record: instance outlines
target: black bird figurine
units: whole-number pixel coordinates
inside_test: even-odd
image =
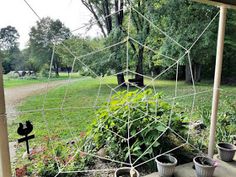
[[[26,121],[26,125],[27,129],[26,128],[25,133],[30,134],[32,132],[33,128],[33,126],[30,121]]]
[[[22,136],[25,136],[24,131],[23,133],[24,127],[22,123],[19,123],[19,126],[17,130],[17,133]]]
[[[19,123],[19,127],[17,131],[18,134],[22,136],[25,136],[31,133],[33,129],[33,126],[30,121],[26,121],[26,124],[24,125],[21,123]]]

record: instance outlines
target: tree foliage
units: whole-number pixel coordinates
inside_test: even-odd
[[[103,76],[109,72],[109,67],[105,66],[109,63],[108,59],[109,59],[110,52],[105,50],[106,51],[95,52],[97,53],[91,54],[95,51],[100,50],[103,45],[103,41],[100,39],[94,39],[77,37],[73,37],[69,39],[64,41],[63,45],[61,44],[57,45],[56,50],[56,54],[60,57],[62,61],[62,65],[67,68],[68,72],[74,66],[72,66],[74,62],[75,59],[74,70],[75,71],[80,71],[80,74],[85,75],[89,75],[93,77],[103,75]],[[73,51],[73,54],[70,52]],[[77,58],[74,57],[77,56]]]
[[[63,42],[64,40],[69,38],[71,34],[70,35],[70,30],[59,20],[54,20],[48,17],[46,17],[37,22],[36,26],[35,26],[31,28],[29,44],[32,54],[37,60],[40,64],[50,64],[50,62],[54,44]],[[59,75],[59,69],[61,65],[61,61],[59,57],[56,54],[54,57],[53,65],[56,75]]]
[[[104,37],[109,37],[110,35],[114,37],[112,37],[112,42],[113,44],[119,42],[120,36],[125,36],[123,35],[124,9],[124,0],[113,0],[115,1],[109,0],[100,1],[98,0],[81,0],[82,2],[92,14],[98,25]],[[122,63],[123,59],[122,55],[117,54],[120,49],[125,47],[123,46],[118,46],[110,48],[110,50],[113,58],[116,64],[114,69],[118,72],[117,77],[118,85],[124,84],[125,81],[123,73],[121,73],[123,69]],[[115,34],[119,34],[119,38],[115,38],[114,36]],[[108,43],[111,42],[110,40]],[[112,13],[115,12],[114,14]]]
[[[132,12],[131,19],[129,19],[129,10],[128,5],[132,4],[142,15],[150,15],[151,2],[140,0],[135,1],[131,2],[132,1],[114,0],[98,1],[82,0],[83,4],[88,8],[93,15],[98,24],[103,34],[107,39],[108,44],[113,44],[123,40],[129,35],[128,26],[132,23],[133,32],[134,36],[133,37],[137,39],[139,43],[145,44],[145,42],[150,32],[149,23],[145,20],[136,12]],[[139,81],[139,87],[144,85],[143,75],[144,51],[144,47],[141,45],[134,44],[133,40],[129,40],[130,48],[134,52],[130,52],[130,58],[134,59],[133,63],[135,63],[135,73],[136,71],[135,79]],[[122,72],[125,68],[126,52],[126,45],[119,45],[111,48],[112,58],[115,68],[116,72]],[[124,75],[122,74],[118,74],[117,77],[119,85],[125,82]],[[103,17],[101,21],[99,17]]]
[[[30,34],[30,38],[27,49],[19,51],[17,42],[19,35],[15,27],[9,26],[1,29],[0,34],[1,55],[4,59],[4,68],[6,72],[11,70],[26,69],[40,71],[43,67],[46,72],[49,67],[53,49],[53,45],[56,44],[56,52],[54,57],[53,68],[57,76],[60,69],[64,71],[71,72],[74,56],[78,56],[81,61],[75,63],[74,71],[80,71],[83,75],[101,76],[117,73],[118,84],[124,84],[126,79],[122,72],[126,70],[127,50],[128,45],[128,52],[129,64],[128,69],[134,71],[135,75],[135,79],[139,81],[140,86],[144,85],[144,80],[142,75],[149,75],[150,73],[154,76],[159,74],[175,62],[163,56],[166,55],[176,60],[185,54],[185,50],[191,47],[190,54],[194,80],[197,82],[203,79],[212,79],[214,74],[214,69],[216,53],[216,47],[218,23],[218,16],[215,20],[197,41],[198,37],[218,12],[217,8],[200,4],[189,0],[181,0],[177,1],[173,0],[156,0],[152,1],[138,0],[106,0],[102,1],[98,0],[80,0],[91,13],[93,17],[90,22],[90,26],[96,24],[100,29],[102,36],[95,38],[85,38],[82,36],[72,36],[69,29],[59,20],[54,20],[48,17],[40,19],[31,29]],[[236,15],[235,11],[229,9],[226,32],[223,71],[223,82],[228,83],[236,82],[235,74],[236,61],[234,60],[236,53],[235,49],[236,43],[235,39]],[[179,79],[184,79],[188,82],[191,82],[191,76],[188,58],[185,55],[179,63]],[[176,69],[175,67],[162,77],[170,80],[175,78]],[[197,40],[193,47],[190,46]],[[133,7],[130,12],[130,5]],[[143,46],[148,46],[151,50]],[[75,54],[71,56],[71,51]]]
[[[6,26],[8,27],[2,28],[0,30],[0,49],[1,57],[3,58],[2,63],[4,70],[5,73],[7,73],[11,71],[12,70],[17,70],[22,68],[24,64],[22,56],[20,51],[18,47],[18,44],[19,34],[15,27],[11,26]]]
[[[193,43],[197,40],[199,36],[202,32],[208,25],[217,13],[216,9],[212,7],[208,7],[191,1],[182,0],[178,1],[171,0],[162,3],[158,8],[160,12],[157,17],[161,23],[161,27],[167,32],[169,36],[173,37],[177,42],[187,49],[189,49]],[[217,21],[214,21],[209,28],[201,37],[193,47],[190,52],[191,60],[193,71],[195,81],[200,81],[200,74],[202,65],[208,64],[215,56],[216,43]],[[185,50],[184,50],[174,42],[167,37],[165,37],[162,44],[160,48],[160,52],[167,53],[174,58],[180,58],[184,54]],[[187,56],[179,63],[186,66],[186,81],[191,82],[190,72],[189,67],[189,62]]]
[[[8,50],[15,47],[18,47],[18,43],[17,41],[19,38],[19,34],[15,27],[10,26],[6,26],[8,27],[2,28],[0,30],[0,49],[3,50]]]

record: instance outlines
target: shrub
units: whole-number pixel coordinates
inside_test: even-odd
[[[169,126],[178,133],[184,136],[187,132],[187,125],[188,119],[182,111],[174,106],[173,110],[171,105],[163,100],[161,94],[154,95],[151,89],[142,92],[136,91],[127,93],[127,91],[119,92],[112,97],[110,103],[105,107],[98,110],[96,115],[97,119],[93,122],[87,135],[87,139],[91,139],[89,144],[86,144],[97,151],[104,147],[108,156],[113,159],[119,160],[124,162],[129,160],[129,154],[131,154],[132,161],[138,158],[143,161],[144,161],[154,157],[160,153],[159,149],[168,149],[168,147],[162,147],[162,143],[159,141],[172,141],[167,137],[172,133],[167,127]],[[130,151],[128,147],[128,142],[126,139],[130,137],[129,141]],[[160,136],[163,137],[158,140],[156,139]],[[172,121],[169,122],[170,115]]]
[[[154,95],[151,89],[141,92],[137,91],[129,92],[125,91],[117,93],[111,97],[110,102],[103,105],[100,105],[101,107],[96,113],[94,122],[91,125],[86,135],[81,134],[80,140],[77,144],[80,148],[82,152],[78,153],[63,171],[71,171],[91,169],[96,165],[95,158],[86,154],[96,154],[100,149],[104,148],[106,152],[105,155],[112,159],[124,162],[129,162],[129,153],[133,162],[138,159],[141,162],[151,159],[157,155],[173,148],[173,145],[179,145],[184,142],[179,141],[171,132],[168,128],[169,126],[184,137],[187,133],[187,129],[188,119],[181,109],[175,106],[174,107],[162,99],[162,95],[160,94]],[[77,146],[69,146],[65,143],[58,142],[53,145],[54,150],[48,146],[47,149],[33,157],[37,162],[34,166],[37,170],[36,174],[40,176],[46,176],[50,177],[56,175],[58,171],[53,154],[55,154],[57,160],[62,167],[68,163],[75,153],[74,148]],[[28,173],[33,174],[32,166],[28,166]],[[63,176],[69,177],[74,174],[63,174]],[[129,137],[129,147],[126,139]],[[148,169],[153,168],[151,163]],[[169,121],[171,115],[171,122]],[[156,138],[161,137],[160,140]],[[82,172],[81,174],[77,174],[83,176]]]
[[[14,79],[19,78],[19,74],[14,71],[10,71],[7,75],[6,73],[6,78],[9,79]]]
[[[23,79],[28,80],[37,80],[38,79],[37,75],[31,75],[29,76],[24,76]]]
[[[48,64],[44,64],[41,69],[40,72],[40,76],[43,77],[48,77],[49,76],[49,72],[50,68]]]
[[[221,103],[218,115],[217,124],[217,130],[216,135],[218,143],[219,142],[229,142],[233,143],[233,141],[236,136],[236,123],[235,125],[236,119],[236,108],[235,103],[233,103],[226,97],[223,102],[224,103]],[[202,118],[204,125],[206,125],[207,129],[203,130],[202,129],[202,134],[205,134],[205,138],[209,136],[209,132],[211,117],[211,108],[209,107],[204,107],[204,108],[198,111],[201,118]],[[203,142],[201,142],[201,147],[206,149],[208,145],[208,139]]]
[[[219,142],[228,142],[233,143],[233,141],[236,136],[236,108],[235,104],[228,102],[227,101],[227,105],[228,109],[226,109],[227,111],[219,113],[219,117],[217,123],[217,128],[218,126],[217,133],[217,138]]]

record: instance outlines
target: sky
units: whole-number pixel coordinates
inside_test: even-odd
[[[81,2],[81,0],[27,0],[28,2],[41,18],[48,16],[54,19],[59,19],[68,27],[72,30],[76,29],[87,24],[91,18],[91,14]],[[21,49],[25,48],[29,39],[29,34],[31,27],[35,25],[38,19],[35,15],[26,4],[23,0],[0,0],[0,28],[3,28],[9,25],[14,26],[20,34],[20,38],[19,40]],[[85,36],[96,36],[100,34],[99,28],[95,27],[88,31],[84,28],[75,32]]]

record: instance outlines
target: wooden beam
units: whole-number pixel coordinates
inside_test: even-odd
[[[214,81],[213,91],[212,110],[211,116],[210,135],[209,139],[208,156],[212,158],[214,154],[215,144],[215,139],[217,124],[217,115],[219,103],[220,86],[221,80],[222,70],[223,56],[224,46],[225,30],[227,15],[227,8],[225,5],[221,5],[220,10],[219,26],[218,31],[217,53],[216,58],[215,72]]]
[[[215,71],[214,82],[213,91],[212,108],[211,117],[210,134],[209,138],[208,155],[209,157],[213,157],[214,153],[215,146],[215,142],[217,123],[217,115],[219,103],[219,99],[221,78],[222,70],[223,56],[224,46],[225,30],[227,15],[227,8],[236,8],[236,0],[194,0],[194,1],[203,3],[220,7],[220,15],[218,33],[217,51],[216,62]]]
[[[236,9],[236,0],[192,0],[194,1],[202,3],[211,5],[215,6],[219,6],[224,5],[228,6],[228,8],[232,8]]]
[[[0,61],[0,177],[11,177],[11,165],[10,161],[9,144],[8,138],[7,123],[6,115],[5,104],[4,90],[3,83],[2,64]]]

